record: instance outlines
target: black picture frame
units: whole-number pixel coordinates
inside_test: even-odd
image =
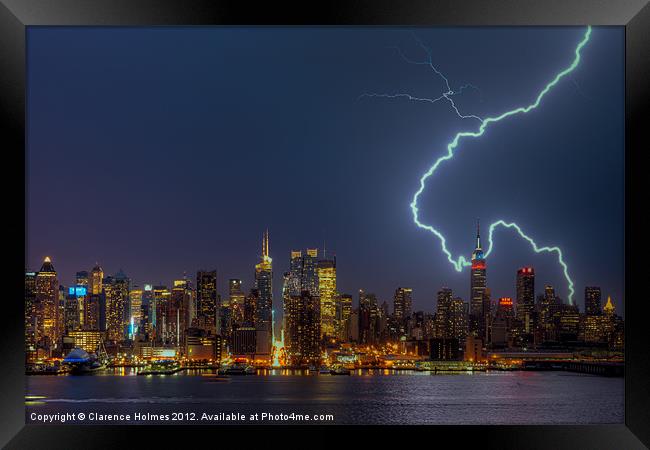
[[[626,39],[625,258],[625,322],[625,425],[556,426],[422,426],[400,429],[398,433],[384,427],[372,427],[369,433],[361,429],[356,437],[369,441],[380,440],[385,444],[409,445],[424,437],[426,446],[451,441],[458,447],[469,445],[487,448],[576,448],[633,449],[650,447],[650,355],[647,347],[649,307],[647,298],[645,256],[649,223],[644,214],[643,152],[649,149],[645,126],[650,97],[650,6],[647,0],[457,0],[431,1],[347,0],[302,2],[298,4],[269,2],[254,3],[230,0],[0,0],[0,139],[4,156],[5,241],[14,244],[10,253],[11,289],[4,289],[0,324],[2,365],[0,389],[0,443],[8,448],[83,448],[116,447],[127,442],[133,447],[145,442],[148,448],[167,448],[169,443],[189,430],[195,436],[204,435],[214,447],[218,435],[222,445],[227,445],[222,431],[215,432],[215,427],[25,425],[24,404],[23,308],[25,245],[21,246],[19,236],[26,237],[26,198],[15,185],[22,182],[26,194],[25,143],[26,26],[53,26],[291,25],[408,25],[433,26],[604,25],[624,26]],[[296,427],[237,427],[232,436],[245,436],[246,448],[279,441],[298,446],[299,441],[290,438]],[[320,436],[338,436],[338,428]],[[315,435],[295,439],[320,440]],[[303,431],[311,431],[314,427],[298,427]],[[357,427],[344,427],[355,434]],[[334,438],[331,445],[340,445]]]

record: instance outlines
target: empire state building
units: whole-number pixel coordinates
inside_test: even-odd
[[[472,254],[471,267],[470,294],[470,333],[478,337],[485,339],[486,331],[486,319],[488,311],[486,311],[486,304],[489,311],[489,301],[486,283],[486,263],[480,240],[480,223],[477,222],[476,246]]]

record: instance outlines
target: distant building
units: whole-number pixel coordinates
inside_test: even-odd
[[[318,285],[318,276],[317,272],[318,256],[318,248],[309,249],[308,247],[305,254],[302,258],[301,285],[301,291],[308,291],[313,298],[319,294]]]
[[[574,342],[578,340],[578,336],[580,324],[580,314],[577,305],[562,304],[561,308],[559,330],[559,337],[561,342]]]
[[[127,332],[130,319],[129,315],[130,311],[129,302],[129,289],[130,281],[121,271],[112,277],[106,277],[103,281],[103,291],[105,296],[106,306],[106,324],[107,340],[115,342],[122,342],[127,336]]]
[[[244,311],[244,305],[245,295],[242,289],[242,279],[229,279],[229,308],[231,309],[232,319],[233,323],[239,324],[243,321]]]
[[[251,326],[241,327],[235,330],[233,334],[233,346],[232,353],[235,355],[251,355],[255,354],[257,347],[256,340],[257,342],[257,330]]]
[[[318,293],[320,300],[320,318],[321,322],[320,327],[321,336],[336,337],[335,323],[336,319],[336,305],[337,301],[336,280],[336,259],[322,259],[317,264],[318,288]]]
[[[483,348],[483,343],[482,339],[469,335],[466,339],[465,345],[464,360],[466,361],[475,362],[484,361],[486,358],[486,354]]]
[[[337,311],[337,317],[338,337],[343,342],[349,342],[352,338],[352,313],[353,309],[352,304],[353,302],[352,295],[340,295]]]
[[[213,334],[217,334],[218,297],[217,292],[217,270],[207,271],[202,270],[197,272],[196,290],[197,320],[201,325],[205,329]]]
[[[535,270],[531,267],[524,267],[517,270],[516,285],[516,313],[520,328],[520,334],[523,344],[533,343],[533,339],[535,324],[534,318],[535,308]]]
[[[26,360],[29,362],[33,362],[36,358],[37,352],[36,348],[37,340],[37,317],[36,313],[37,309],[36,296],[36,272],[26,271],[25,274],[25,305],[24,320],[25,342]]]
[[[50,258],[46,256],[39,272],[35,276],[35,285],[34,312],[36,328],[35,338],[37,345],[47,350],[55,348],[60,336],[58,327],[59,315],[59,284],[56,272]]]
[[[438,361],[459,360],[461,357],[461,353],[459,350],[459,341],[455,338],[435,338],[430,340],[429,344],[430,350],[430,359]]]
[[[102,333],[98,330],[89,331],[87,330],[75,330],[70,332],[66,334],[73,339],[74,347],[82,349],[89,353],[96,353],[100,347],[100,343],[102,339]]]
[[[510,331],[513,325],[514,319],[514,314],[513,301],[511,297],[503,297],[499,299],[496,311],[492,322],[490,336],[490,341],[492,348],[500,348],[507,347],[511,339]]]
[[[364,344],[375,344],[377,340],[377,319],[379,315],[377,300],[375,294],[370,293],[360,290],[359,295],[359,343]]]
[[[319,311],[320,307],[318,298],[311,295],[309,291],[303,291],[300,296],[291,296],[288,307],[289,315],[287,319],[287,327],[285,331],[285,348],[288,358],[292,365],[299,365],[316,364],[320,359],[320,323]]]
[[[406,322],[412,312],[412,288],[404,287],[398,287],[395,292],[393,302],[393,312],[397,329],[398,335],[406,335]]]
[[[258,293],[255,315],[256,315],[254,322],[257,329],[266,331],[269,335],[268,340],[270,346],[271,339],[271,330],[273,295],[273,282],[272,259],[269,253],[269,235],[268,230],[263,234],[262,253],[261,260],[255,267],[255,288]]]
[[[470,293],[470,313],[469,330],[472,335],[479,337],[484,337],[486,332],[486,328],[485,301],[489,302],[489,298],[486,295],[487,284],[486,271],[486,263],[480,240],[480,227],[477,223],[476,246],[472,254],[471,267],[470,276],[471,274]]]
[[[601,297],[601,291],[600,287],[588,286],[585,289],[585,295],[584,299],[585,303],[585,314],[588,316],[598,316],[602,314]]]
[[[100,295],[103,291],[103,285],[104,273],[102,268],[97,263],[96,266],[92,269],[90,279],[89,278],[90,286],[90,293],[93,295]]]

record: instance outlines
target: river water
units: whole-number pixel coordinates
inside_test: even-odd
[[[185,423],[207,424],[214,423],[300,424],[307,423],[370,424],[559,424],[624,423],[624,379],[603,377],[565,372],[535,372],[531,371],[497,372],[432,375],[425,372],[358,371],[349,376],[338,376],[276,371],[267,371],[255,376],[233,376],[224,381],[212,381],[196,372],[182,372],[165,376],[137,376],[130,369],[113,369],[101,374],[81,376],[27,376],[26,388],[26,422],[40,422],[44,414],[70,413],[76,416],[68,422],[85,424],[148,423],[166,424]],[[106,420],[95,417],[102,414],[119,414],[130,415]],[[78,419],[79,412],[85,416],[84,420]]]

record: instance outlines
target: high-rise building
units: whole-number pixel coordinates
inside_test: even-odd
[[[601,291],[600,287],[588,286],[585,289],[585,314],[588,316],[597,316],[602,314],[601,297]]]
[[[40,270],[36,275],[35,284],[35,309],[36,331],[36,342],[45,348],[50,349],[55,348],[58,342],[59,334],[58,322],[59,318],[59,285],[56,272],[50,258],[46,256]]]
[[[480,224],[477,224],[476,246],[472,254],[471,267],[470,300],[470,332],[475,336],[485,338],[486,329],[485,302],[489,302],[489,298],[486,297],[487,282],[486,273],[486,263],[480,240]]]
[[[96,266],[92,269],[90,279],[89,278],[90,286],[90,293],[94,295],[98,295],[102,293],[103,288],[102,286],[104,277],[104,273],[102,268],[97,263]]]
[[[319,292],[318,287],[318,277],[317,273],[318,255],[318,251],[317,247],[312,249],[307,249],[305,254],[302,258],[301,285],[301,291],[309,291],[312,296],[317,296]]]
[[[151,340],[154,336],[154,322],[153,322],[155,315],[154,311],[153,286],[150,284],[144,284],[142,295],[141,312],[141,319],[140,326],[146,340]]]
[[[217,270],[209,271],[199,270],[197,274],[196,290],[197,320],[198,326],[213,334],[217,333],[218,300],[217,289]]]
[[[129,293],[130,281],[126,275],[120,270],[114,277],[107,277],[102,281],[106,304],[106,325],[107,339],[116,342],[123,341],[127,336],[128,327],[130,320]]]
[[[318,294],[320,298],[320,318],[321,322],[320,326],[321,336],[336,337],[335,323],[336,317],[336,305],[337,301],[336,280],[336,259],[330,260],[320,260],[317,265],[318,287]]]
[[[533,334],[534,328],[535,296],[535,270],[531,267],[523,267],[517,271],[517,318],[521,325],[523,335]]]
[[[231,318],[233,323],[237,324],[243,322],[244,310],[244,306],[245,294],[242,288],[242,280],[238,279],[229,279],[229,307],[231,311]]]
[[[159,342],[166,342],[167,340],[168,309],[171,293],[166,285],[155,285],[152,289],[152,303],[150,310],[154,338]]]
[[[435,334],[437,338],[450,338],[451,336],[450,314],[449,313],[453,296],[452,291],[450,288],[443,287],[437,294],[437,299],[435,327]]]
[[[498,302],[496,310],[491,324],[490,343],[493,348],[501,348],[506,346],[509,342],[511,336],[510,332],[513,325],[514,315],[513,301],[511,297],[501,297]]]
[[[185,330],[189,328],[191,322],[188,322],[189,315],[187,309],[192,302],[192,294],[189,281],[185,278],[180,280],[174,280],[169,302],[167,307],[166,322],[166,340],[169,345],[182,346],[185,344],[184,340]]]
[[[129,291],[130,309],[130,320],[133,324],[133,329],[128,330],[132,336],[138,335],[142,322],[142,305],[143,291],[140,287],[136,285]]]
[[[408,317],[410,317],[412,308],[412,288],[404,287],[398,287],[395,292],[394,297],[394,302],[393,313],[398,326],[401,328],[401,333],[405,333],[405,323]]]
[[[88,289],[87,285],[76,285],[70,287],[65,298],[64,325],[64,332],[67,336],[72,331],[83,330],[86,322],[86,310],[88,306]]]
[[[363,344],[375,344],[377,340],[377,332],[378,328],[377,319],[379,315],[377,300],[375,294],[367,293],[363,290],[359,290],[359,342]]]
[[[262,253],[261,260],[255,267],[255,288],[258,292],[256,311],[255,324],[258,330],[264,329],[271,335],[272,310],[273,300],[273,282],[272,259],[269,252],[269,235],[268,230],[263,234]],[[268,342],[272,341],[269,336]]]
[[[320,307],[318,298],[311,295],[309,291],[304,291],[298,296],[290,296],[287,307],[288,315],[286,323],[285,338],[285,350],[288,358],[292,365],[305,365],[318,363],[320,358],[320,322],[319,311]]]
[[[580,314],[577,305],[563,304],[561,306],[559,330],[559,339],[563,342],[577,342],[580,324]]]
[[[286,292],[288,296],[296,295],[300,295],[302,290],[303,259],[301,251],[297,251],[291,251],[290,260],[290,267],[286,277]]]
[[[464,343],[467,335],[467,304],[459,297],[453,297],[449,306],[449,317],[448,321],[450,328],[450,336],[458,340],[459,343]]]
[[[26,271],[25,274],[25,314],[24,318],[26,361],[31,362],[36,359],[37,327],[36,305],[36,272]]]
[[[561,301],[555,293],[554,287],[546,284],[543,295],[538,297],[537,306],[537,319],[538,341],[545,342],[557,341],[559,337],[559,333],[560,315],[562,307]]]
[[[250,326],[254,326],[256,321],[257,315],[257,309],[259,302],[259,291],[256,289],[251,289],[249,293],[245,298],[244,303],[244,323]]]
[[[340,296],[337,310],[338,312],[337,322],[339,339],[343,342],[349,342],[351,339],[351,326],[352,306],[353,300],[351,295],[344,295],[346,294]]]
[[[88,272],[86,271],[79,271],[76,273],[75,280],[75,284],[78,286],[82,286],[89,287],[90,283],[90,276]]]

